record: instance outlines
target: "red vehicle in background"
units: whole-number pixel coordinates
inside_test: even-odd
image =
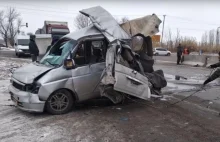
[[[35,33],[36,34],[50,34],[52,35],[52,39],[58,39],[67,34],[70,33],[68,26],[68,23],[67,22],[55,21],[44,21],[44,25],[43,28],[39,28]]]

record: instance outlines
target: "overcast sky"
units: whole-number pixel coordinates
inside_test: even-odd
[[[43,27],[44,20],[48,20],[67,21],[71,31],[76,30],[74,23],[74,18],[78,13],[79,10],[99,5],[106,9],[108,11],[115,17],[119,19],[122,17],[127,17],[130,19],[132,19],[146,15],[149,15],[153,13],[157,14],[162,21],[163,19],[163,15],[167,15],[165,22],[165,37],[169,28],[171,29],[174,36],[178,28],[182,36],[191,36],[196,37],[199,42],[202,34],[206,31],[213,29],[217,29],[220,25],[220,20],[219,16],[220,12],[220,3],[216,0],[182,0],[182,2],[177,0],[172,0],[168,1],[164,0],[154,0],[150,1],[146,0],[101,0],[92,1],[86,0],[33,0],[0,0],[0,10],[4,9],[8,7],[15,7],[21,14],[24,23],[28,22],[29,26],[28,28],[23,27],[22,29],[26,32],[35,32],[39,28]],[[160,26],[160,31],[162,31],[162,23]]]

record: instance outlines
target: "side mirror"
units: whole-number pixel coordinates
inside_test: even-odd
[[[75,63],[73,59],[65,59],[64,62],[64,68],[67,70],[74,69],[75,67]]]

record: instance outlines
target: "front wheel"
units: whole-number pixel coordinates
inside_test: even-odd
[[[167,56],[170,56],[172,54],[168,53],[167,52]]]
[[[46,103],[46,110],[50,113],[56,115],[68,113],[72,108],[74,103],[74,100],[72,95],[68,90],[62,89],[63,90],[59,90],[52,94],[48,99]]]
[[[156,53],[155,52],[155,56],[158,56],[160,54]]]

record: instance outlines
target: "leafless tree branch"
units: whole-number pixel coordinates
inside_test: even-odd
[[[81,14],[79,14],[79,16],[78,14],[74,20],[75,24],[75,26],[79,29],[84,28],[89,26],[91,23],[90,19],[87,17]]]

